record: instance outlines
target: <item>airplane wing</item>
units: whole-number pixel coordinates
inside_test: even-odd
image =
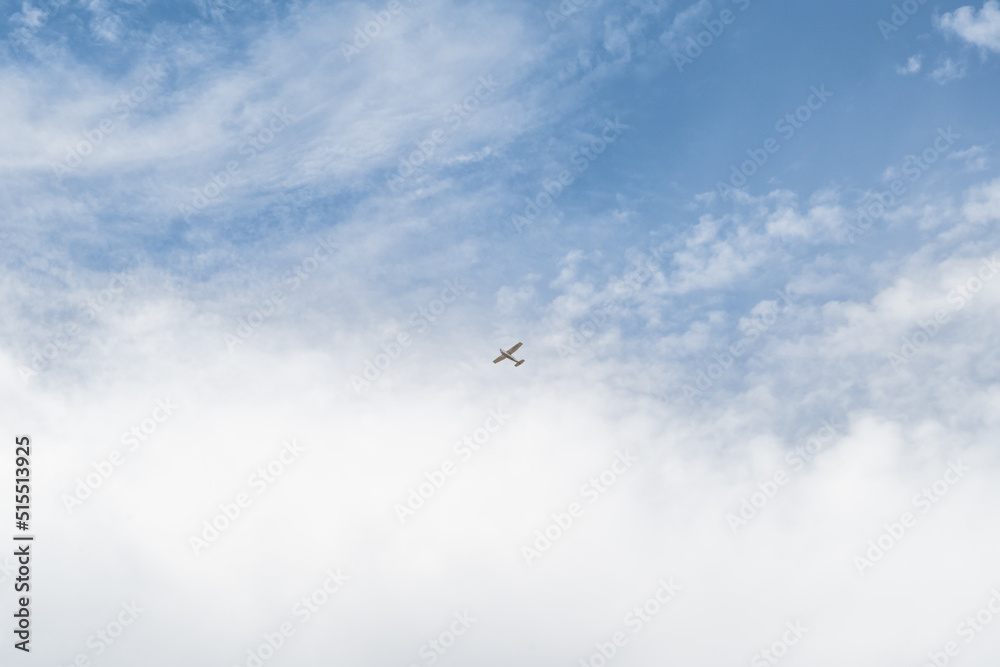
[[[494,363],[498,363],[502,361],[506,358],[505,356],[501,356],[499,357],[492,362]]]
[[[507,351],[508,354],[512,354],[520,348],[522,344],[523,343],[519,342],[518,343],[508,350]]]

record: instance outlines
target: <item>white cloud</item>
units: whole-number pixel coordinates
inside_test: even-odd
[[[918,73],[921,69],[922,63],[922,54],[918,54],[913,56],[909,57],[905,66],[897,66],[896,70],[898,74],[905,75],[910,75]]]
[[[949,160],[964,160],[966,171],[972,173],[986,170],[989,164],[989,159],[985,146],[977,145],[964,150],[952,152],[948,157]]]
[[[301,666],[366,658],[382,663],[417,661],[419,646],[446,628],[453,613],[467,608],[479,620],[448,656],[533,664],[587,653],[622,626],[624,615],[671,576],[682,588],[678,596],[621,650],[621,665],[642,665],[664,656],[727,665],[780,637],[785,621],[799,621],[809,629],[796,651],[802,660],[824,667],[849,659],[843,636],[863,641],[872,655],[894,655],[915,629],[944,643],[957,618],[974,612],[988,600],[999,545],[989,530],[997,511],[994,443],[1000,394],[977,374],[988,368],[1000,321],[1000,282],[988,282],[896,375],[886,357],[948,302],[949,292],[976,274],[981,261],[975,252],[933,261],[923,252],[907,257],[894,280],[856,299],[801,301],[751,345],[749,355],[699,408],[688,407],[677,392],[708,358],[726,347],[724,316],[688,338],[693,360],[639,355],[609,346],[562,359],[535,334],[521,348],[529,362],[517,370],[490,365],[490,325],[475,294],[456,302],[385,369],[376,386],[359,398],[345,383],[381,346],[371,324],[347,317],[349,303],[366,302],[375,323],[398,310],[379,290],[341,292],[365,261],[328,262],[244,345],[229,354],[221,338],[234,324],[220,301],[187,288],[165,297],[162,276],[147,274],[107,317],[95,342],[24,385],[10,356],[0,357],[4,420],[30,424],[52,494],[37,495],[53,553],[67,555],[43,572],[49,581],[34,603],[56,609],[65,634],[37,647],[43,659],[66,662],[125,600],[137,599],[148,614],[102,657],[109,666],[133,664],[164,631],[189,637],[178,651],[162,647],[142,664],[168,664],[195,645],[206,660],[244,664],[246,651],[290,617],[297,630],[278,654]],[[119,434],[147,415],[159,396],[171,396],[178,411],[71,515],[58,499],[119,446]],[[295,437],[305,451],[196,559],[187,540],[248,485],[248,476],[277,455],[282,440]],[[351,579],[307,624],[299,625],[290,609],[337,566]],[[520,550],[573,501],[582,502],[584,515],[528,567]],[[392,507],[450,458],[459,468],[402,527]],[[451,447],[501,405],[507,421],[473,458],[461,462]],[[625,447],[639,460],[592,504],[579,491]],[[918,521],[861,575],[855,561],[906,510]],[[726,519],[780,470],[788,478],[735,535]],[[969,471],[925,513],[911,499],[944,475],[956,459]],[[820,429],[830,419],[837,432],[799,470],[785,457]],[[589,258],[574,252],[564,264],[563,293],[587,295],[576,282]],[[718,221],[705,218],[688,248],[717,243]],[[917,583],[938,611],[913,608],[904,593]],[[737,628],[718,643],[705,618]],[[523,289],[500,296],[514,305],[538,297]],[[805,218],[832,204],[826,192],[811,202]],[[215,592],[193,613],[189,601],[207,587]],[[768,299],[747,307],[748,318],[766,316]],[[510,642],[510,627],[521,628],[530,645]],[[686,269],[663,265],[668,281]],[[869,605],[859,613],[857,596],[868,595]],[[421,296],[395,314],[427,303]],[[963,569],[939,567],[961,557]],[[392,641],[378,641],[392,622]],[[220,275],[212,289],[228,290]]]
[[[976,187],[971,190],[963,207],[963,212],[970,221],[977,223],[984,223],[1000,219],[1000,178],[990,182]]]
[[[938,20],[938,27],[947,33],[952,33],[964,40],[978,47],[1000,53],[1000,4],[995,0],[988,0],[978,12],[971,6],[963,6],[952,12],[945,12]]]
[[[960,79],[965,77],[967,72],[967,68],[965,63],[961,61],[956,62],[950,58],[946,58],[944,62],[932,71],[929,76],[937,84],[944,85],[954,80]]]
[[[627,30],[614,22],[607,20],[605,22],[604,48],[619,61],[626,62],[631,61],[631,46],[629,34]]]
[[[31,28],[37,28],[41,26],[47,17],[47,13],[39,9],[34,7],[28,2],[23,2],[21,12],[9,16],[12,22],[20,23]]]
[[[681,48],[683,39],[689,35],[696,21],[704,17],[711,11],[712,5],[710,0],[699,0],[676,14],[670,26],[660,37],[660,42],[669,50],[677,50]]]

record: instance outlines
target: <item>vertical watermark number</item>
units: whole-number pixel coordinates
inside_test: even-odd
[[[15,438],[15,529],[20,532],[14,534],[14,553],[17,563],[17,575],[14,579],[14,586],[17,610],[14,614],[15,623],[14,634],[19,641],[15,642],[14,647],[25,652],[30,652],[30,568],[32,535],[25,533],[29,530],[31,518],[30,509],[31,494],[30,481],[30,439],[27,435]]]

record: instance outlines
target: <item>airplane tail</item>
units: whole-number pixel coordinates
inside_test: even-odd
[[[515,363],[515,367],[516,367],[524,363],[525,360],[520,360]]]

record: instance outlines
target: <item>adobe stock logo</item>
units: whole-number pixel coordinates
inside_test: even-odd
[[[963,638],[966,644],[973,642],[979,634],[983,632],[996,616],[1000,616],[1000,591],[994,588],[990,591],[992,595],[983,607],[978,610],[974,615],[970,614],[961,622],[957,625],[955,633]],[[951,662],[951,658],[955,657],[961,652],[961,648],[957,641],[949,641],[942,647],[942,651],[928,652],[928,661],[924,663],[923,667],[945,667]]]
[[[616,314],[620,308],[619,303],[634,296],[649,281],[655,277],[664,258],[663,254],[670,248],[672,242],[668,241],[649,249],[649,256],[643,255],[641,260],[635,262],[634,267],[625,273],[612,287],[613,296],[605,300],[600,308],[595,306],[587,313],[587,320],[571,331],[566,342],[557,343],[557,351],[561,357],[566,357],[582,348],[606,325],[610,322],[610,317]]]
[[[742,498],[737,512],[726,514],[726,521],[734,534],[749,524],[778,493],[781,487],[786,485],[794,474],[804,468],[806,462],[812,460],[838,433],[842,433],[843,425],[838,425],[835,418],[821,420],[823,425],[806,441],[805,445],[796,448],[786,454],[785,461],[792,467],[791,471],[779,470],[773,473],[772,477],[757,484],[757,490]]]
[[[902,178],[895,178],[886,190],[870,194],[863,205],[855,213],[856,221],[845,226],[843,230],[846,242],[853,244],[862,236],[866,235],[873,227],[874,222],[882,219],[908,192],[908,186]],[[950,127],[937,129],[937,136],[932,143],[922,150],[919,155],[913,154],[904,156],[901,166],[901,173],[912,182],[918,182],[926,172],[952,149],[953,144],[963,136],[957,134]]]
[[[161,65],[145,67],[146,76],[142,79],[141,84],[134,87],[127,94],[123,94],[112,107],[117,113],[116,117],[107,116],[99,121],[95,127],[83,133],[83,140],[74,145],[67,146],[64,161],[51,163],[54,172],[59,178],[74,171],[90,155],[116,130],[117,121],[126,119],[135,108],[161,86],[161,81],[166,78],[166,71]]]
[[[884,40],[888,41],[892,35],[900,30],[909,20],[911,16],[915,15],[922,5],[926,4],[927,0],[905,0],[900,4],[893,4],[889,20],[881,19],[876,24],[882,35]]]
[[[366,358],[362,372],[350,376],[350,386],[356,395],[361,395],[362,391],[378,380],[412,343],[414,336],[428,330],[446,310],[448,306],[457,300],[466,290],[459,279],[444,281],[445,287],[440,291],[439,295],[424,306],[420,307],[410,315],[406,327],[397,334],[396,341],[390,341],[381,345],[382,352],[378,353],[372,358]],[[410,327],[413,327],[413,336],[411,336]]]
[[[433,665],[454,646],[457,640],[467,632],[478,619],[472,616],[467,609],[453,614],[454,619],[447,628],[423,644],[418,650],[418,654],[423,660],[424,665]],[[412,662],[406,667],[421,667],[418,663]]]
[[[438,147],[447,143],[451,137],[462,125],[467,120],[488,102],[501,85],[494,80],[492,74],[479,77],[475,87],[470,93],[454,104],[442,117],[445,127],[439,126],[430,131],[423,140],[416,142],[417,148],[404,157],[400,158],[396,171],[396,175],[386,174],[385,178],[390,191],[395,192],[401,188],[405,180],[421,171],[422,166],[430,162]]]
[[[84,331],[76,321],[70,321],[61,325],[52,333],[45,338],[40,350],[36,344],[32,348],[32,354],[29,366],[19,365],[18,372],[22,380],[26,383],[32,378],[51,367],[57,359],[78,349],[81,342],[77,339]],[[96,297],[90,297],[85,303],[87,309],[86,316],[90,322],[95,322],[100,314],[118,298],[125,294],[127,288],[135,284],[136,280],[134,276],[123,273],[113,274],[106,287],[98,293]]]
[[[568,504],[565,512],[557,512],[549,514],[553,521],[541,529],[536,529],[534,533],[535,539],[531,544],[522,546],[521,551],[522,555],[529,566],[551,548],[583,515],[586,508],[582,503],[574,501]],[[609,466],[583,484],[579,490],[579,494],[588,500],[590,505],[598,501],[632,466],[639,459],[627,451],[618,450],[615,457]]]
[[[89,497],[111,477],[129,455],[118,449],[113,449],[108,456],[91,464],[94,471],[76,479],[76,485],[72,494],[63,493],[61,499],[68,513],[72,513],[75,508],[82,505]],[[154,435],[163,423],[167,421],[179,407],[167,397],[156,400],[156,406],[148,415],[121,435],[120,441],[129,448],[129,452],[136,452],[141,445]]]
[[[734,190],[743,187],[754,174],[768,162],[770,157],[781,149],[781,140],[769,136],[760,147],[745,150],[749,158],[738,166],[731,165],[729,182],[717,182],[716,187],[720,194],[727,197],[732,195]],[[773,126],[785,141],[790,140],[827,102],[834,94],[826,88],[825,83],[817,87],[811,86],[810,93],[803,103],[777,120]]]
[[[302,597],[291,607],[291,613],[298,621],[300,627],[305,624],[326,605],[331,602],[336,594],[343,588],[350,577],[342,573],[340,568],[325,570],[325,578],[322,584],[317,587],[308,595]],[[272,631],[261,635],[261,641],[246,651],[246,659],[242,665],[238,664],[234,667],[261,667],[275,656],[291,639],[299,628],[291,620],[284,620]]]
[[[716,19],[706,19],[701,22],[705,29],[699,32],[693,37],[688,37],[685,44],[684,53],[674,49],[671,55],[679,73],[683,73],[685,67],[691,64],[716,42],[723,34],[727,26],[733,24],[739,16],[729,9],[722,9]],[[741,11],[745,11],[751,4],[751,0],[733,0],[739,7]]]
[[[458,471],[459,466],[450,458],[443,461],[440,465],[424,474],[424,480],[415,487],[408,487],[409,493],[404,504],[396,503],[394,509],[401,525],[427,503],[446,483],[448,479]],[[507,418],[501,405],[494,410],[490,410],[481,427],[476,428],[453,445],[453,452],[460,457],[463,462],[469,461],[475,453],[481,450],[506,422]]]
[[[201,530],[189,536],[188,542],[195,557],[199,556],[237,521],[253,503],[253,499],[247,492],[239,492],[231,499],[218,504],[219,512],[209,519],[203,520]],[[276,482],[306,449],[304,445],[299,445],[296,440],[284,441],[280,452],[264,466],[261,466],[247,478],[247,484],[256,490],[256,495],[261,495]]]
[[[713,355],[714,362],[710,362],[703,368],[699,370],[693,384],[682,385],[682,390],[690,405],[696,405],[695,397],[703,398],[705,393],[733,367],[735,361],[748,351],[749,344],[776,323],[779,315],[794,306],[788,292],[774,291],[784,303],[785,307],[779,311],[776,302],[762,302],[763,307],[754,308],[751,318],[745,320],[742,326],[743,337],[721,353]]]
[[[230,185],[234,183],[240,168],[254,159],[285,129],[296,122],[298,118],[290,115],[284,107],[279,111],[274,109],[267,123],[263,123],[252,133],[246,136],[237,149],[238,154],[247,156],[245,160],[231,160],[226,163],[225,168],[217,172],[210,172],[209,177],[201,187],[195,188],[189,205],[182,203],[178,205],[178,210],[186,222],[190,222],[192,216],[203,211],[207,207],[218,200]]]
[[[1000,272],[1000,263],[997,259],[997,255],[993,254],[991,258],[982,257],[978,270],[950,291],[945,299],[954,306],[953,312],[949,312],[943,309],[938,309],[932,318],[928,317],[926,321],[918,319],[917,324],[920,329],[907,336],[901,337],[902,343],[898,349],[898,353],[889,353],[888,358],[894,371],[898,372],[912,360],[936,335],[950,320],[951,316],[964,308],[985,285]]]
[[[788,652],[791,647],[797,644],[809,628],[805,627],[799,622],[786,622],[786,629],[781,639],[774,642],[767,648],[757,653],[751,660],[751,667],[766,667],[777,664]]]
[[[896,522],[883,524],[884,531],[876,538],[868,541],[868,548],[863,555],[854,556],[853,562],[860,575],[864,575],[866,569],[873,567],[876,562],[880,561],[893,546],[902,539],[907,532],[915,526],[919,517],[910,511],[902,513]],[[921,515],[925,514],[945,496],[949,493],[951,487],[963,478],[968,469],[960,460],[949,461],[949,467],[940,478],[913,496],[911,501],[914,507],[921,510]]]
[[[101,656],[110,649],[125,632],[146,610],[134,600],[130,602],[121,602],[119,611],[115,612],[114,618],[86,638],[86,646],[92,653],[95,658]],[[71,663],[67,663],[67,667],[88,667],[92,664],[92,659],[85,650],[76,654]]]
[[[523,228],[531,225],[541,214],[546,209],[553,206],[565,189],[574,182],[576,177],[584,173],[594,161],[614,143],[628,127],[617,120],[605,119],[605,124],[599,136],[595,136],[589,143],[578,147],[571,155],[570,162],[578,169],[575,177],[569,169],[560,169],[556,180],[543,179],[541,187],[532,198],[524,197],[526,205],[521,213],[512,213],[511,222],[518,233],[522,232]]]
[[[656,591],[640,604],[633,607],[624,617],[623,622],[632,632],[633,637],[639,633],[662,611],[672,602],[681,588],[671,577],[667,580],[661,578],[658,582],[659,586]],[[585,659],[579,659],[579,667],[605,667],[616,658],[621,648],[628,644],[629,638],[623,629],[614,632],[609,636],[607,641],[599,641],[594,644],[595,650]]]
[[[356,25],[353,30],[353,41],[349,44],[343,41],[339,45],[346,62],[349,63],[371,44],[373,39],[377,38],[389,25],[395,17],[405,13],[405,9],[399,0],[389,0],[384,9],[374,13],[372,20]],[[409,4],[416,5],[416,0],[408,0]]]

